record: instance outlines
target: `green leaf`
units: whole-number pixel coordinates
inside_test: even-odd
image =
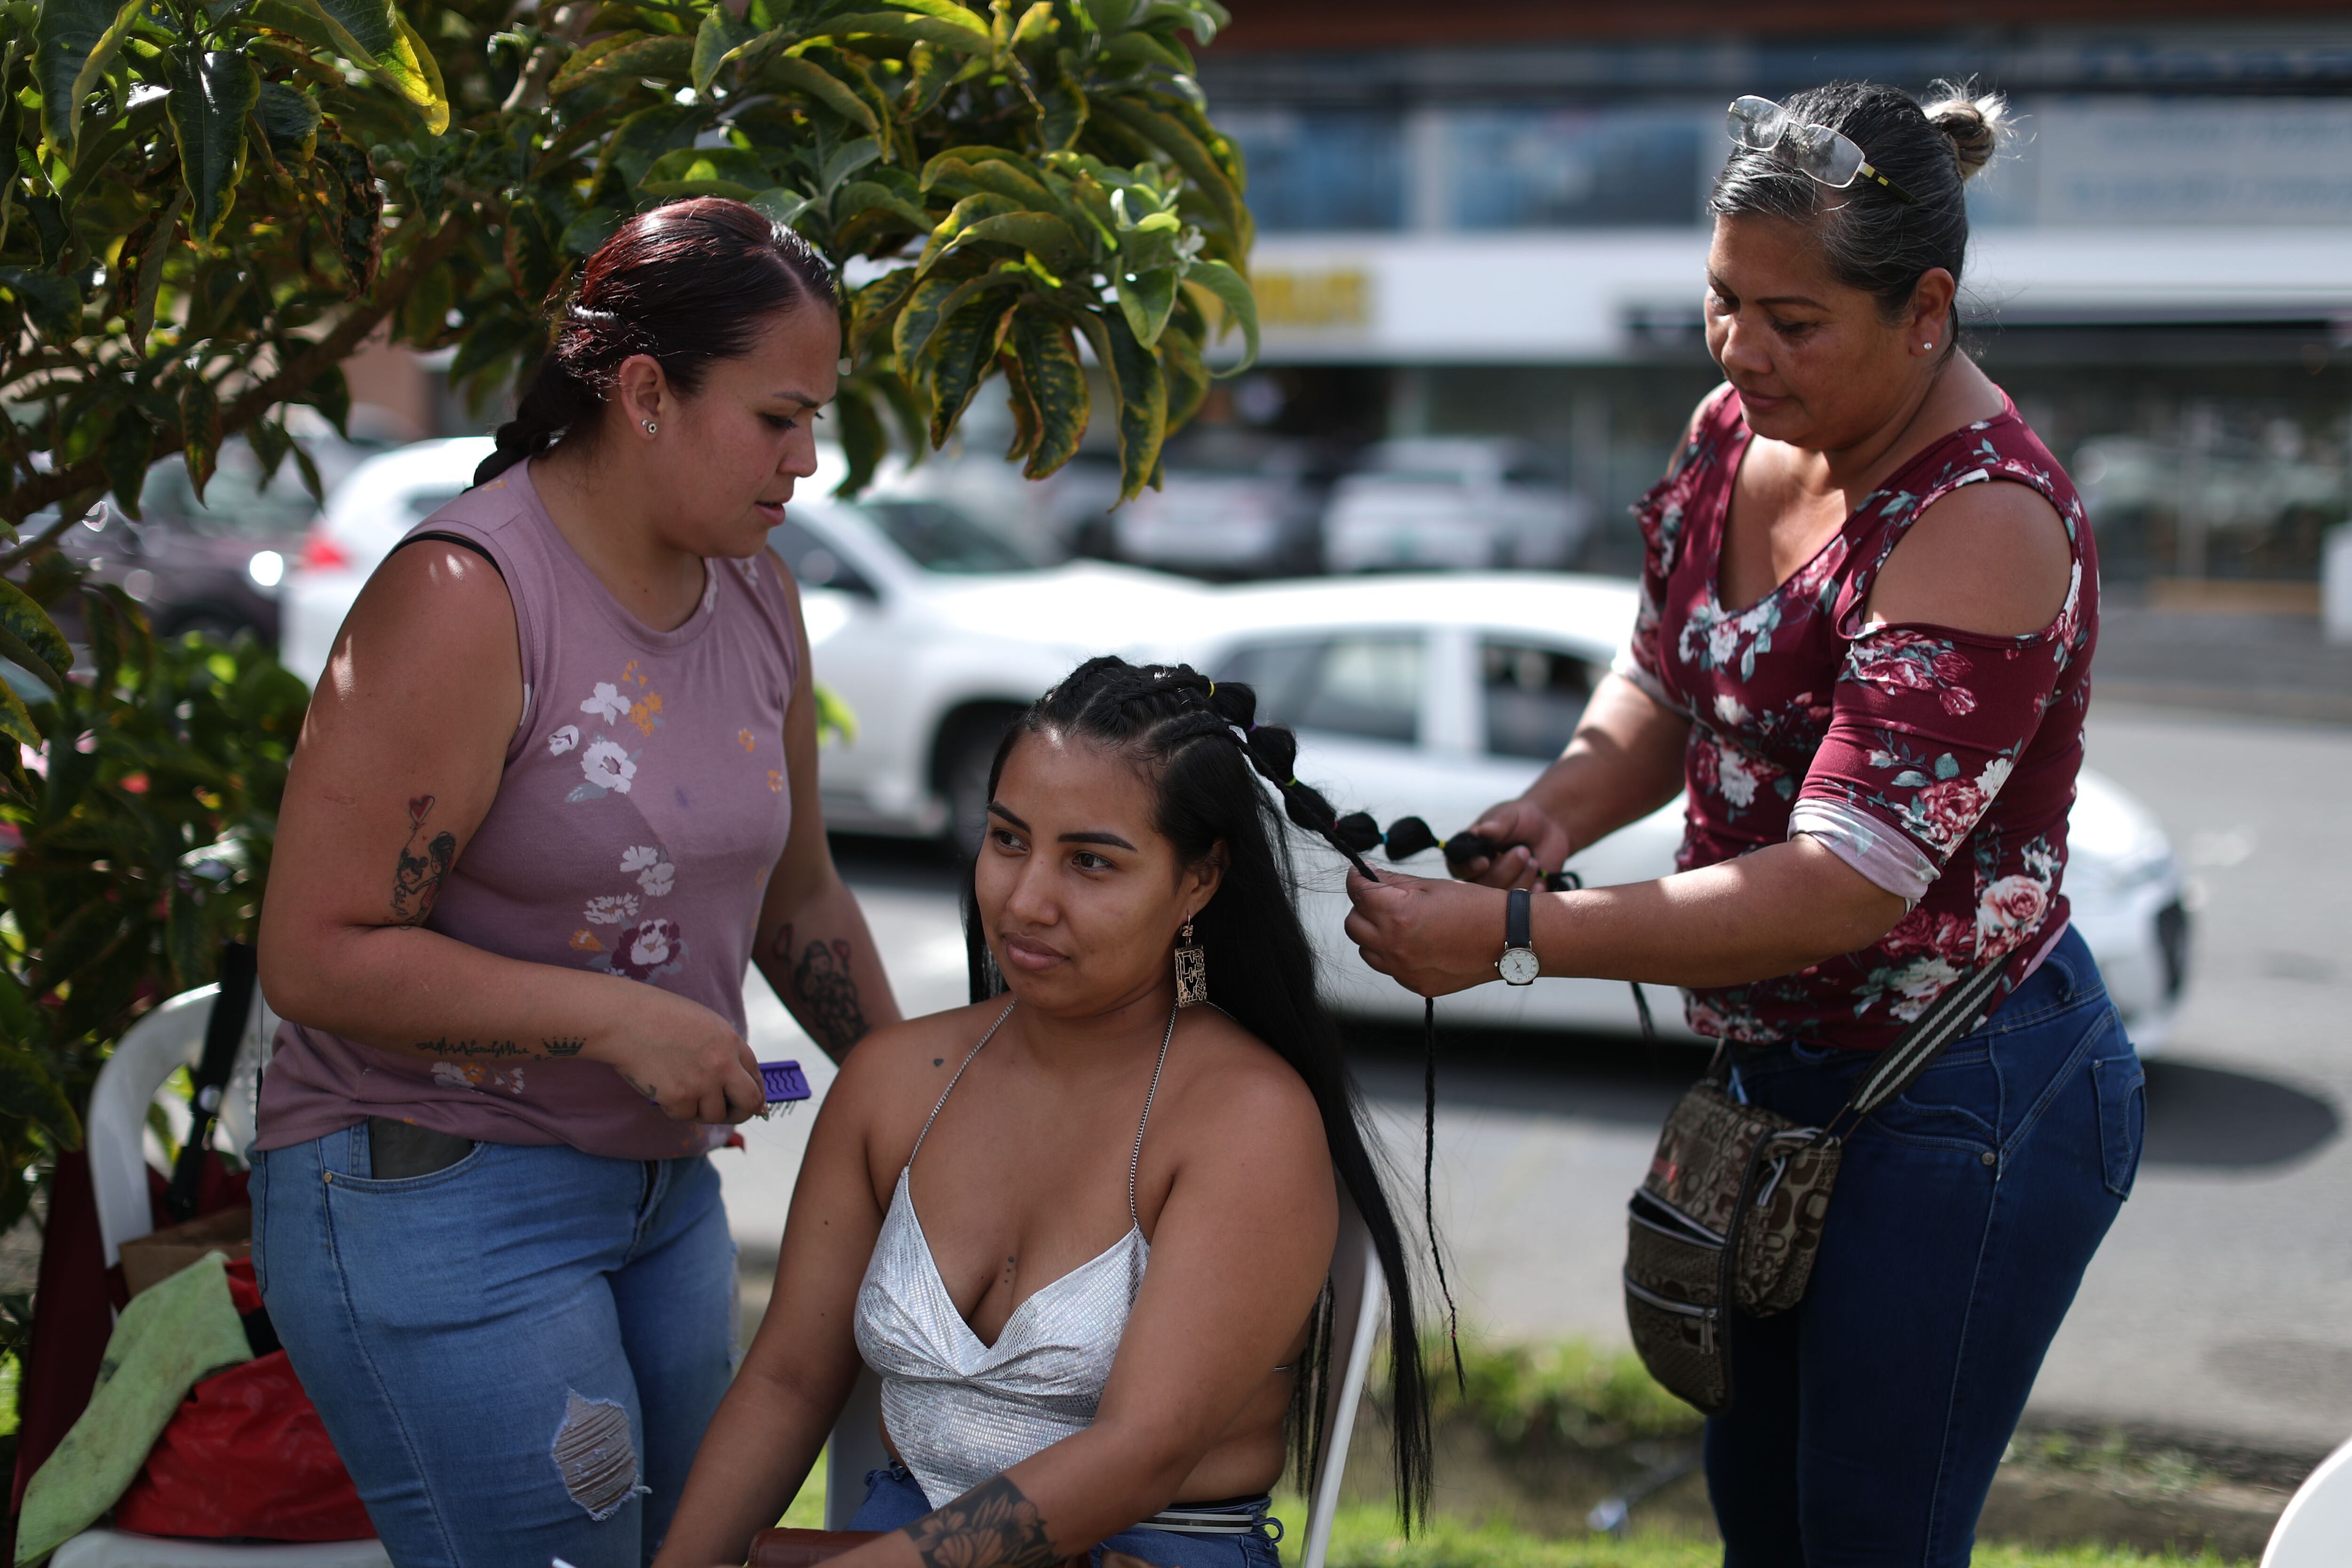
[[[1142,347],[1155,348],[1174,306],[1178,279],[1174,267],[1160,267],[1132,274],[1119,273],[1114,279],[1117,299],[1126,321]]]
[[[885,12],[855,14],[827,18],[822,25],[824,34],[832,36],[869,35],[930,44],[968,55],[987,53],[991,43],[986,30],[971,13],[959,10],[971,23],[967,26],[932,16]]]
[[[231,209],[245,161],[245,120],[258,102],[260,78],[245,54],[230,51],[209,51],[197,59],[191,51],[174,55],[168,110],[181,161],[183,179],[191,197],[191,235],[209,243],[222,227]]]
[[[832,205],[837,222],[845,222],[852,217],[869,211],[887,212],[900,218],[920,232],[927,232],[934,224],[930,215],[918,205],[888,186],[873,180],[856,180],[845,185],[836,195]]]
[[[1229,377],[1248,369],[1257,358],[1260,345],[1260,332],[1254,293],[1247,280],[1228,263],[1212,260],[1195,260],[1185,274],[1184,281],[1207,290],[1223,309],[1223,320],[1219,331],[1237,323],[1243,331],[1245,347],[1244,357],[1236,365],[1220,374]]]
[[[978,277],[959,279],[939,273],[917,281],[894,327],[893,347],[901,368],[910,371],[931,351],[931,340],[941,323],[978,294],[997,289],[1020,286],[1020,273],[992,270]]]
[[[34,75],[39,86],[44,132],[71,165],[78,154],[79,128],[86,100],[102,79],[131,27],[144,6],[145,0],[43,0],[34,21]]]
[[[26,746],[38,747],[45,739],[23,700],[7,682],[0,680],[0,735]]]
[[[566,255],[583,258],[591,255],[609,240],[629,216],[626,212],[608,207],[593,207],[583,212],[567,223],[558,240],[559,248]]]
[[[1158,350],[1168,388],[1167,428],[1171,432],[1183,428],[1191,421],[1205,399],[1211,379],[1195,334],[1173,321],[1161,334]]]
[[[334,50],[340,47],[334,33],[320,12],[297,0],[251,0],[247,15],[252,24],[322,49]]]
[[[383,196],[376,184],[372,158],[365,149],[338,138],[320,142],[317,154],[332,172],[341,192],[337,205],[334,237],[348,276],[347,297],[356,298],[373,287],[380,266]]]
[[[673,150],[656,160],[637,184],[642,193],[665,197],[719,195],[747,202],[769,183],[766,167],[756,154],[733,147],[701,148],[688,147]]]
[[[117,411],[112,427],[100,454],[111,489],[122,510],[133,520],[141,519],[140,501],[152,450],[152,429],[136,410],[125,407]]]
[[[1102,338],[1097,349],[1108,347],[1107,363],[1119,403],[1119,439],[1122,474],[1121,500],[1134,499],[1157,472],[1167,427],[1168,398],[1166,382],[1157,358],[1136,340],[1121,313],[1100,316]]]
[[[636,36],[614,47],[598,50],[595,45],[571,58],[550,84],[550,96],[562,95],[594,79],[646,78],[667,81],[684,80],[692,73],[695,40],[680,36]]]
[[[932,334],[928,354],[933,368],[929,378],[934,409],[930,432],[933,447],[941,447],[979,386],[1017,310],[1017,303],[988,296],[973,299],[944,320]]]
[[[203,503],[205,487],[217,468],[216,454],[221,439],[220,413],[214,386],[200,374],[191,372],[184,381],[179,400],[187,474],[199,504]]]
[[[314,153],[322,114],[317,103],[307,94],[276,81],[263,81],[255,115],[270,149],[280,157],[307,160]]]
[[[847,464],[847,472],[834,493],[852,497],[864,489],[888,451],[887,435],[870,395],[864,389],[845,384],[839,389],[834,406],[841,448]]]
[[[1066,264],[1084,258],[1085,250],[1076,233],[1061,218],[1041,212],[1012,212],[986,217],[965,227],[950,243],[950,249],[970,243],[1008,244],[1035,254],[1049,266]]]
[[[769,61],[761,73],[762,79],[812,97],[870,133],[878,133],[881,126],[873,110],[849,86],[811,60],[796,56],[781,56]]]
[[[1077,55],[1070,49],[1055,50],[1054,68],[1040,90],[1040,140],[1048,151],[1073,147],[1085,127],[1088,114],[1087,95],[1078,75]]]
[[[425,110],[426,133],[438,137],[447,131],[450,121],[450,107],[438,65],[425,40],[404,17],[395,16],[398,37],[392,49],[378,58],[383,73],[411,103]]]
[[[375,69],[384,55],[394,50],[399,35],[396,14],[390,0],[301,0],[301,5],[326,23],[339,50],[364,69]]]
[[[811,199],[784,187],[773,187],[747,198],[747,203],[780,226],[791,227],[811,203]]]
[[[73,662],[70,647],[47,614],[16,584],[0,577],[0,652],[41,679],[62,694]]]
[[[908,74],[897,111],[901,121],[919,120],[929,116],[945,89],[955,79],[963,62],[926,42],[919,42],[910,49],[908,57]]]
[[[1167,153],[1197,188],[1235,240],[1245,247],[1252,233],[1252,222],[1223,167],[1192,132],[1171,116],[1128,98],[1113,94],[1099,94],[1091,102],[1094,114],[1112,120],[1150,144]]]
[[[761,30],[735,15],[721,4],[706,14],[696,34],[690,61],[690,79],[697,94],[708,96],[713,80],[727,60],[761,35]]]
[[[1031,479],[1044,479],[1062,467],[1076,451],[1089,418],[1089,396],[1086,375],[1066,325],[1034,306],[1017,311],[1009,340],[1020,362],[1022,387],[1032,406],[1036,442],[1023,472]]]
[[[265,418],[257,420],[244,431],[247,443],[260,464],[260,481],[265,484],[275,475],[291,447],[291,440],[280,422]]]
[[[990,191],[969,195],[957,203],[947,216],[935,226],[917,263],[917,278],[925,277],[966,227],[988,218],[1022,210],[1014,200]]]
[[[14,267],[0,267],[0,287],[16,299],[39,330],[58,340],[69,340],[79,335],[82,308],[79,291],[72,279],[51,273]]]
[[[509,355],[541,347],[541,340],[538,327],[515,315],[502,313],[476,323],[459,345],[447,372],[451,386],[462,386],[473,377],[500,363]],[[604,209],[593,209],[589,216]],[[567,247],[571,230],[566,229]]]
[[[81,1127],[64,1091],[30,1053],[20,1049],[0,1047],[0,1118],[39,1126],[55,1148],[76,1149],[81,1142]]]

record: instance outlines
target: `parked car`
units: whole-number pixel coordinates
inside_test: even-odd
[[[260,462],[243,438],[235,437],[221,446],[215,472],[200,502],[183,458],[175,454],[152,465],[145,479],[137,521],[110,503],[96,509],[60,540],[66,553],[84,563],[99,581],[115,583],[143,605],[156,631],[167,637],[197,630],[226,639],[246,630],[270,643],[280,636],[278,587],[318,508],[289,458],[265,482]],[[382,445],[340,438],[321,426],[306,434],[305,446],[329,491]]]
[[[1380,442],[1363,451],[1359,470],[1340,479],[1332,490],[1323,526],[1325,561],[1335,574],[1401,569],[1563,568],[1574,564],[1584,547],[1591,522],[1584,504],[1517,442],[1485,438],[1421,438]]]
[[[831,826],[908,837],[953,836],[967,851],[977,844],[988,763],[1009,719],[1088,655],[1132,647],[1141,627],[1180,625],[1210,591],[1185,580],[1091,561],[1045,566],[1018,542],[982,525],[947,501],[921,496],[888,495],[857,502],[795,499],[769,541],[797,577],[817,677],[850,708],[856,731],[827,745],[821,759],[821,793]],[[490,442],[475,438],[425,443],[388,455],[355,474],[320,524],[302,564],[286,582],[286,663],[315,683],[361,584],[405,531],[466,487]],[[838,454],[827,451],[818,477],[799,486],[800,495],[823,496],[838,472]]]
[[[1321,569],[1321,518],[1330,482],[1329,473],[1307,444],[1242,429],[1207,426],[1185,432],[1171,443],[1163,458],[1163,483],[1107,514],[1112,552],[1118,560],[1213,578],[1308,575]]]
[[[1216,593],[1159,652],[1258,688],[1260,717],[1297,727],[1301,742],[1297,774],[1322,788],[1341,810],[1369,809],[1384,826],[1399,815],[1421,815],[1442,838],[1469,825],[1489,804],[1516,795],[1567,745],[1589,698],[1633,625],[1635,588],[1621,581],[1572,574],[1407,576],[1231,588]],[[2137,1044],[2152,1050],[2165,1040],[2185,976],[2187,934],[2180,876],[2167,837],[2152,815],[2110,781],[2085,771],[2072,812],[2065,892]],[[1309,873],[1302,911],[1325,960],[1324,973],[1336,1005],[1352,1014],[1402,1022],[1420,1019],[1420,999],[1365,967],[1344,937],[1344,867],[1336,856],[1309,845],[1300,851]],[[1628,987],[1613,981],[1547,978],[1528,988],[1485,986],[1440,1002],[1449,1020],[1488,1026],[1631,1029],[1638,1026]],[[1670,874],[1683,828],[1680,798],[1570,859],[1589,885],[1622,884]],[[1655,997],[1660,1026],[1687,1035],[1669,997]],[[1444,876],[1441,858],[1433,850],[1405,868],[1421,875]]]

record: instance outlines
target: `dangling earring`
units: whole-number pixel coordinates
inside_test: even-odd
[[[1204,949],[1192,942],[1192,922],[1188,920],[1183,926],[1174,954],[1174,963],[1177,989],[1177,1006],[1181,1007],[1206,1002],[1208,994]]]

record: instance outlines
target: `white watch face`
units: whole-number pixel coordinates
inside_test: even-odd
[[[1532,949],[1519,947],[1507,949],[1501,956],[1498,965],[1502,977],[1507,984],[1517,985],[1532,984],[1539,975],[1539,963]]]

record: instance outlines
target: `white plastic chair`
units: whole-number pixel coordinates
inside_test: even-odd
[[[2336,1449],[2301,1485],[2282,1515],[2261,1559],[2261,1568],[2340,1568],[2352,1559],[2352,1440]]]
[[[148,1107],[171,1074],[199,1060],[217,986],[207,985],[173,996],[142,1018],[120,1041],[93,1084],[84,1129],[105,1264],[119,1262],[121,1245],[152,1231],[152,1206],[144,1147]],[[253,1544],[155,1537],[97,1527],[68,1540],[51,1558],[52,1568],[391,1568],[381,1541]],[[219,1113],[220,1132],[241,1158],[256,1137],[254,1097],[258,1069],[277,1021],[261,1001],[257,992]]]
[[[1378,1342],[1378,1331],[1386,1303],[1385,1280],[1368,1226],[1343,1193],[1330,1279],[1333,1300],[1330,1373],[1324,1390],[1325,1447],[1307,1486],[1309,1508],[1301,1568],[1324,1568],[1357,1412]],[[864,1499],[866,1473],[890,1463],[880,1436],[879,1381],[870,1369],[862,1370],[849,1401],[832,1432],[828,1451],[825,1529],[845,1530]]]

